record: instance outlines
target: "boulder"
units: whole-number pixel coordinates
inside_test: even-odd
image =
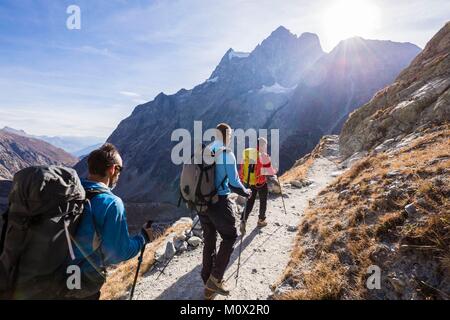
[[[185,241],[186,239],[187,238],[185,233],[180,233],[182,234],[177,235],[174,237],[175,241],[179,240],[180,241]]]
[[[290,182],[291,186],[295,187],[296,188],[301,188],[306,187],[312,184],[313,182],[312,180],[306,179],[302,179],[298,180],[294,180]]]
[[[183,217],[181,218],[174,223],[173,226],[176,226],[182,224],[192,224],[193,222],[193,220],[191,218],[187,217]]]
[[[303,181],[298,180],[294,180],[290,182],[291,186],[297,188],[303,188],[304,186],[302,182]]]
[[[198,237],[194,236],[190,238],[189,237],[188,241],[187,241],[190,246],[195,247],[199,246],[202,242],[202,240]]]
[[[188,248],[188,243],[186,241],[182,241],[180,245],[177,249],[178,252],[185,252]]]
[[[174,244],[172,241],[168,241],[166,244],[166,248],[164,254],[164,259],[168,260],[169,259],[170,259],[175,255],[176,251]]]
[[[409,215],[414,215],[417,211],[415,205],[411,203],[411,204],[406,205],[404,209],[405,209],[405,210],[408,214]]]
[[[198,229],[194,229],[193,232],[193,236],[200,237],[198,238],[203,238],[203,232],[200,228],[200,230]]]

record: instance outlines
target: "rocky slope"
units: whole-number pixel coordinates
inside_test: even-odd
[[[372,100],[353,113],[344,126],[340,137],[342,152],[346,157],[356,152],[370,149],[384,142],[389,144],[389,139],[408,134],[423,125],[431,122],[440,123],[450,120],[450,21],[435,35],[420,54],[414,60],[409,67],[398,76],[394,83],[380,91],[374,96]]]
[[[15,134],[4,130],[0,130],[0,179],[11,179],[14,173],[26,167],[33,165],[39,165],[60,164],[70,166],[72,166],[77,163],[78,159],[61,149],[55,147],[46,142],[37,139]]]
[[[450,299],[450,171],[450,127],[444,124],[417,131],[395,142],[390,148],[373,150],[367,155],[349,165],[346,160],[339,165],[340,169],[331,175],[338,177],[312,201],[299,225],[299,230],[291,257],[283,276],[277,284],[274,297],[280,299]],[[371,289],[366,285],[374,266],[380,270],[380,289]]]
[[[192,132],[194,120],[202,120],[204,130],[222,122],[228,122],[235,128],[279,128],[283,146],[281,154],[282,167],[288,167],[300,156],[312,150],[322,135],[339,127],[338,122],[345,118],[346,114],[358,105],[364,103],[379,89],[394,79],[403,66],[407,65],[420,50],[416,46],[385,41],[351,40],[342,43],[328,55],[323,52],[317,36],[308,32],[297,37],[281,26],[250,53],[237,52],[231,49],[226,53],[208,80],[190,90],[183,89],[173,95],[160,94],[152,101],[136,107],[131,116],[121,122],[108,140],[118,146],[123,155],[126,167],[116,191],[128,202],[146,203],[154,201],[175,203],[178,197],[177,188],[177,178],[181,169],[170,162],[171,149],[178,142],[170,142],[171,134],[175,129],[184,128]],[[76,166],[81,175],[86,174],[86,163],[82,162]],[[347,86],[351,81],[353,86]]]
[[[337,178],[314,199],[300,223],[299,230],[291,258],[283,276],[276,287],[275,298],[286,299],[450,299],[450,127],[448,116],[450,104],[448,98],[450,25],[448,23],[428,44],[423,52],[401,74],[394,83],[381,91],[367,104],[353,113],[345,124],[339,142],[341,157],[338,171],[332,174]],[[302,172],[301,167],[310,165],[312,156],[308,156],[284,176],[289,177]],[[380,271],[380,288],[370,288],[367,283],[376,268]]]

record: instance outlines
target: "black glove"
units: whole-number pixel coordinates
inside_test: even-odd
[[[142,236],[144,237],[145,241],[146,244],[154,240],[155,238],[155,233],[153,232],[152,225],[153,221],[149,221],[142,227],[141,232]]]

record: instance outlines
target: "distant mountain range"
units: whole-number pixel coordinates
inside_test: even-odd
[[[54,164],[72,166],[77,163],[78,159],[65,151],[39,139],[13,133],[9,130],[4,130],[0,130],[0,180],[6,180],[11,179],[16,172],[26,167],[34,165],[49,165]]]
[[[93,150],[99,146],[104,142],[104,138],[87,136],[88,137],[64,136],[39,136],[31,135],[27,133],[23,130],[19,130],[8,127],[4,127],[3,130],[14,134],[32,138],[40,139],[49,143],[68,152],[77,157],[81,157],[89,153]]]
[[[174,144],[170,139],[172,131],[178,128],[186,128],[192,132],[194,120],[202,120],[204,129],[214,127],[221,122],[227,122],[234,128],[275,128],[280,130],[281,149],[280,156],[282,169],[289,168],[295,160],[311,150],[324,134],[339,131],[350,112],[370,99],[373,94],[394,80],[400,71],[407,66],[420,51],[419,47],[412,44],[354,38],[343,41],[328,54],[322,50],[318,36],[311,33],[305,33],[297,37],[284,27],[279,27],[250,53],[237,52],[231,48],[227,51],[208,80],[190,90],[182,89],[172,96],[161,93],[151,102],[137,106],[130,117],[124,119],[108,139],[119,148],[123,156],[126,168],[116,190],[128,202],[175,201],[178,197],[177,181],[181,168],[171,163],[170,154]],[[76,166],[81,175],[86,174],[86,164],[84,160]]]

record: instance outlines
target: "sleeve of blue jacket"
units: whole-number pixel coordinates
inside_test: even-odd
[[[122,200],[118,198],[111,202],[111,203],[107,209],[102,232],[102,248],[106,264],[114,264],[131,259],[132,258],[137,255],[145,243],[145,239],[141,234],[130,238],[126,217],[125,208]]]
[[[245,192],[243,192],[246,189],[242,183],[239,177],[239,175],[236,163],[236,159],[233,153],[231,152],[226,152],[225,159],[225,165],[226,173],[228,177],[229,181],[229,184],[232,189],[243,190],[241,191],[244,193],[240,195],[245,195]]]

